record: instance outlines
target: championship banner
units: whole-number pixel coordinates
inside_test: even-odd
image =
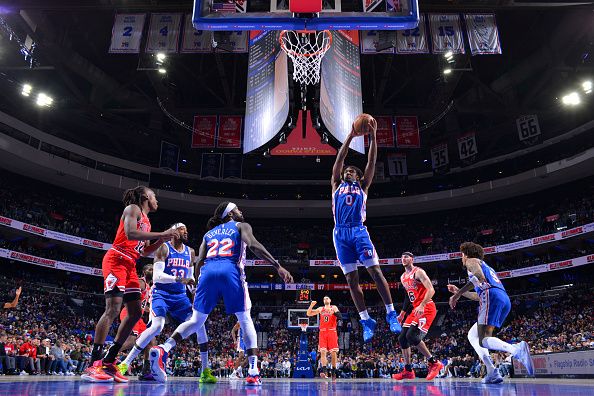
[[[215,52],[224,53],[248,53],[248,47],[249,31],[237,31],[223,32],[217,31],[214,35],[215,39],[214,41],[222,40],[222,44],[219,49],[219,46],[215,47]]]
[[[230,178],[242,178],[242,165],[243,155],[238,153],[232,153],[230,154],[224,154],[223,159],[223,179]]]
[[[213,38],[212,31],[195,30],[192,23],[192,14],[187,14],[185,17],[183,38],[182,39],[181,53],[209,53],[213,52],[212,41]]]
[[[194,118],[192,139],[191,148],[215,148],[215,142],[217,122],[217,116],[195,116]]]
[[[459,152],[459,158],[462,160],[470,158],[474,156],[478,153],[478,150],[476,142],[476,138],[474,132],[461,136],[457,139]]]
[[[182,14],[178,13],[173,14],[156,13],[151,14],[151,18],[146,46],[146,53],[155,53],[159,52],[166,53],[174,53],[178,52],[178,46],[181,22]]]
[[[376,132],[377,146],[381,148],[393,148],[395,143],[394,140],[394,133],[393,118],[390,116],[377,116],[375,118],[377,122],[377,130]],[[364,136],[365,143],[365,147],[369,146],[368,134]]]
[[[494,14],[464,14],[466,25],[467,35],[472,55],[497,54],[502,54],[498,31]]]
[[[179,155],[180,151],[179,146],[162,140],[161,145],[159,168],[168,169],[177,172],[178,170]]]
[[[360,45],[362,54],[383,54],[381,53],[393,54],[395,49],[391,46],[388,48],[378,51],[378,46],[380,42],[380,35],[379,31],[373,30],[369,31],[360,31]]]
[[[448,148],[447,143],[443,143],[432,147],[431,149],[432,169],[438,169],[445,166],[449,165],[449,161]]]
[[[389,154],[387,159],[388,163],[389,175],[392,176],[404,176],[408,175],[406,159],[406,153],[395,153],[393,154]]]
[[[454,54],[463,54],[465,53],[461,27],[460,24],[460,18],[458,14],[429,14],[430,27],[433,49],[433,53],[438,54],[442,54],[450,51]]]
[[[109,53],[139,53],[146,14],[116,14],[112,31],[112,36]]]
[[[520,141],[523,141],[534,138],[540,135],[541,133],[537,115],[525,115],[516,119],[516,124]]]
[[[396,122],[396,142],[398,148],[420,148],[420,138],[418,124],[418,120],[416,116],[395,116]]]
[[[242,147],[241,146],[242,116],[225,116],[221,115],[219,118],[219,122],[217,143],[217,147],[222,148],[234,148],[238,149]]]
[[[426,54],[430,53],[425,20],[425,15],[421,14],[418,26],[414,29],[396,31],[397,35],[396,42],[397,42],[395,52],[398,54]]]
[[[220,153],[202,153],[201,170],[201,178],[213,178],[220,179],[222,154]]]

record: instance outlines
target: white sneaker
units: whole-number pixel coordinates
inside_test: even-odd
[[[235,371],[233,371],[231,375],[229,377],[230,380],[236,380],[240,379]]]
[[[21,371],[19,375],[23,376],[27,376],[30,374],[28,373],[27,372],[23,370],[24,371]]]
[[[522,341],[518,344],[516,344],[517,351],[514,357],[523,364],[527,371],[529,376],[534,376],[534,368],[528,344],[524,341]]]

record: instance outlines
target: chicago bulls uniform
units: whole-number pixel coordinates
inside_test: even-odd
[[[146,241],[133,241],[128,239],[124,231],[124,222],[121,218],[115,239],[111,248],[106,253],[103,259],[102,265],[102,269],[104,280],[104,293],[114,290],[127,294],[141,292],[138,276],[136,272],[136,262],[139,258],[145,245]],[[151,225],[147,215],[141,212],[141,216],[137,223],[137,229],[146,232],[150,232]]]
[[[319,351],[328,351],[333,352],[339,350],[338,346],[337,325],[337,318],[332,310],[324,307],[320,313],[319,338]]]
[[[140,279],[142,279],[145,284],[144,290],[141,291],[141,304],[142,312],[144,313],[146,308],[150,305],[151,292],[151,288],[144,277]],[[141,333],[147,329],[147,326],[142,317],[141,317],[135,325],[132,331],[132,334],[137,337],[139,337]],[[120,322],[127,316],[127,310],[125,305],[120,314]]]
[[[417,317],[414,313],[414,309],[418,307],[425,297],[427,290],[421,282],[415,279],[415,275],[419,267],[413,267],[412,271],[409,272],[405,271],[401,276],[401,282],[405,289],[409,299],[413,306],[413,310],[406,318],[402,326],[404,327],[417,326],[421,332],[427,333],[435,317],[437,312],[435,304],[432,300],[429,300],[425,307],[423,315]]]

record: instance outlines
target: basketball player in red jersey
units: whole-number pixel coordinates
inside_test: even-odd
[[[416,378],[411,366],[411,346],[415,346],[428,360],[428,371],[427,380],[434,380],[444,365],[432,355],[423,340],[436,316],[437,310],[432,298],[435,293],[432,283],[424,270],[414,265],[414,255],[407,251],[400,257],[405,270],[401,277],[401,282],[407,294],[405,298],[409,300],[412,305],[412,312],[407,313],[405,308],[401,313],[399,318],[402,324],[403,329],[399,336],[399,341],[405,362],[405,368],[401,373],[391,375],[393,379],[399,380]],[[404,307],[408,305],[405,300]]]
[[[104,290],[106,302],[106,309],[96,326],[90,366],[80,378],[92,382],[128,382],[127,378],[120,374],[115,364],[116,357],[134,327],[141,318],[142,314],[140,282],[135,268],[136,262],[141,255],[147,256],[156,250],[163,242],[172,238],[178,231],[171,229],[161,233],[151,232],[151,226],[147,214],[157,210],[158,204],[155,194],[152,190],[144,186],[140,186],[125,191],[123,201],[125,208],[121,217],[114,242],[103,258],[102,269],[104,280]],[[102,359],[104,344],[111,325],[122,309],[122,302],[126,307],[128,313],[119,326],[114,342]],[[157,240],[152,245],[149,240]]]
[[[314,308],[316,301],[311,302],[306,314],[308,316],[320,315],[319,334],[319,348],[322,368],[321,367],[320,377],[327,378],[330,376],[334,376],[337,365],[337,356],[339,349],[338,345],[337,326],[337,319],[342,319],[341,314],[336,306],[331,304],[331,299],[327,296],[323,297],[324,307]],[[331,354],[331,367],[329,375],[326,374],[327,364],[327,354],[328,350]]]

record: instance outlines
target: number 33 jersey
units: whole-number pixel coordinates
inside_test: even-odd
[[[182,278],[193,278],[193,265],[191,261],[191,253],[189,247],[183,244],[182,245],[182,251],[177,251],[173,245],[169,242],[165,242],[165,244],[168,249],[168,255],[165,261],[164,273],[170,275],[177,277],[178,276]],[[155,289],[173,294],[185,294],[186,286],[181,283],[155,283]]]

